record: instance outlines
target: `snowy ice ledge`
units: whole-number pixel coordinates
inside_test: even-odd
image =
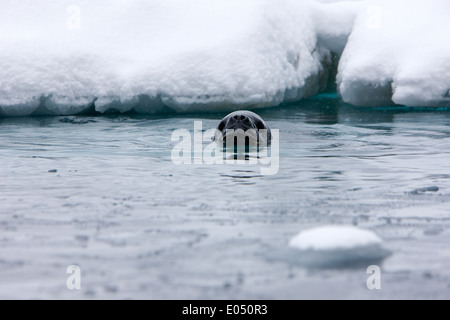
[[[315,94],[327,79],[325,66],[329,61],[329,51],[318,46],[309,1],[283,0],[279,1],[265,0],[197,0],[187,2],[183,0],[95,0],[45,0],[1,0],[0,21],[0,114],[9,115],[76,114],[82,112],[115,110],[125,112],[133,109],[145,113],[161,112],[168,107],[178,112],[205,110],[230,110],[245,107],[260,107],[276,105],[284,101],[296,100]]]
[[[69,115],[95,111],[103,113],[113,110],[123,112],[133,110],[143,113],[158,113],[170,109],[179,112],[227,110],[273,106],[285,101],[298,100],[316,93],[327,82],[331,51],[342,54],[337,80],[338,90],[344,101],[357,105],[374,106],[392,104],[415,106],[450,106],[450,18],[450,2],[446,0],[360,0],[349,1],[331,0],[193,0],[95,0],[0,0],[0,115]]]
[[[344,101],[355,105],[372,106],[382,106],[393,104],[422,107],[429,106],[450,107],[450,1],[446,0],[372,0],[365,3],[365,9],[360,12],[339,64],[338,83],[338,90]]]

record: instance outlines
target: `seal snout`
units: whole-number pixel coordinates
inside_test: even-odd
[[[248,118],[244,115],[242,114],[239,114],[235,115],[231,118],[237,121],[243,121],[247,119]]]
[[[241,129],[245,131],[246,130],[252,128],[256,128],[247,116],[243,114],[236,114],[229,118],[229,119],[226,126],[226,129]]]

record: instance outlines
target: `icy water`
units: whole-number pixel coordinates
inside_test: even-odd
[[[450,292],[450,111],[406,109],[370,109],[347,106],[332,97],[324,96],[292,105],[257,111],[273,129],[280,129],[279,168],[277,175],[261,175],[261,165],[174,165],[171,159],[173,130],[182,128],[193,132],[195,121],[203,121],[203,129],[215,128],[223,114],[205,114],[177,116],[135,116],[0,118],[0,299],[357,299],[449,299]],[[381,263],[381,290],[368,290],[366,283],[369,276],[365,267],[331,269],[305,269],[283,255],[290,239],[302,230],[329,224],[338,225],[354,225],[375,231],[384,241],[383,246],[393,253]],[[81,290],[68,290],[66,283],[69,276],[65,271],[70,264],[81,267]]]

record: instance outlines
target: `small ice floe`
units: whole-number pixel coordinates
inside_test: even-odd
[[[367,266],[374,264],[378,264],[386,257],[390,255],[390,251],[382,247],[382,239],[372,231],[350,226],[323,226],[299,232],[299,234],[292,238],[289,244],[289,259],[291,263],[313,268],[339,268]]]

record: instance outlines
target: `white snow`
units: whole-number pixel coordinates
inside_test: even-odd
[[[318,48],[310,11],[305,1],[237,0],[197,0],[188,2],[179,0],[137,0],[125,2],[121,0],[75,1],[48,0],[44,1],[28,0],[2,0],[0,15],[0,106],[4,113],[14,115],[26,115],[36,111],[63,114],[81,111],[94,101],[96,110],[102,112],[112,108],[125,112],[137,106],[140,112],[159,112],[165,105],[179,112],[196,110],[235,109],[248,106],[260,107],[278,104],[283,101],[300,99],[318,92],[322,61],[328,57],[328,51]],[[73,6],[78,8],[74,17],[73,11],[66,11]]]
[[[372,245],[378,245],[382,243],[382,240],[372,231],[350,226],[336,226],[323,226],[310,229],[301,232],[290,240],[289,246],[301,250],[329,250],[350,249]]]
[[[446,0],[398,0],[394,1],[380,0],[366,2],[366,9],[360,12],[339,64],[338,85],[339,91],[344,101],[357,105],[377,106],[392,103],[411,106],[450,106],[450,99],[448,92],[450,85],[450,2]]]
[[[318,268],[329,268],[352,267],[363,265],[367,266],[373,263],[379,263],[384,258],[390,255],[390,251],[382,247],[382,239],[372,231],[350,226],[337,226],[332,225],[318,227],[302,231],[290,240],[289,245],[288,260],[296,264],[309,267]]]
[[[319,45],[341,55],[346,45],[348,38],[352,31],[354,23],[358,15],[366,6],[365,1],[357,2],[328,0],[329,4],[312,3],[312,14]],[[324,0],[320,2],[325,2]]]
[[[86,110],[104,112],[112,109],[122,112],[133,110],[144,113],[157,113],[169,108],[178,112],[228,110],[274,106],[282,102],[298,100],[317,93],[326,81],[331,51],[343,55],[339,64],[338,89],[344,101],[357,105],[382,105],[393,103],[414,106],[450,106],[450,63],[449,20],[450,4],[447,0],[398,0],[394,2],[383,0],[339,1],[335,0],[209,0],[130,0],[70,0],[1,0],[0,21],[0,115],[56,114],[60,115],[75,114]]]

